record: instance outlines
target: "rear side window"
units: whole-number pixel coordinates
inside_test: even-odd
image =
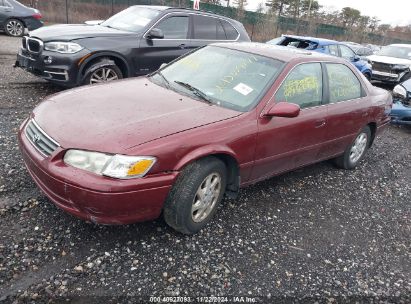
[[[160,22],[156,27],[157,28],[162,30],[164,34],[164,39],[187,39],[188,34],[189,22],[189,18],[186,16],[174,16],[166,19]]]
[[[200,15],[195,15],[193,19],[194,21],[194,39],[215,40],[217,39],[217,23],[218,19]]]
[[[308,63],[306,64],[301,64],[294,68],[284,81],[275,96],[275,101],[278,102],[284,101],[297,104],[299,105],[301,109],[320,105],[322,102],[322,69],[320,63]]]
[[[353,72],[346,66],[342,64],[336,64],[326,63],[329,82],[330,99],[330,103],[340,102],[342,101],[360,98],[362,97],[362,90],[360,82]]]
[[[237,39],[239,35],[237,31],[229,22],[225,20],[221,20],[222,25],[224,29],[227,39],[228,40],[235,40]]]

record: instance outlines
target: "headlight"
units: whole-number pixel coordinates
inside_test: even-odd
[[[68,150],[64,157],[64,162],[68,165],[95,173],[101,175],[103,175],[115,178],[124,179],[142,177],[149,171],[156,161],[156,157],[144,156],[135,156],[115,155],[111,155],[103,153],[78,150]]]
[[[401,70],[408,69],[409,67],[408,65],[402,64],[395,64],[397,65],[393,65],[392,69],[395,70]]]
[[[76,43],[66,42],[47,42],[49,43],[45,43],[44,48],[45,50],[66,54],[71,54],[76,53],[83,49],[84,48],[80,45]]]

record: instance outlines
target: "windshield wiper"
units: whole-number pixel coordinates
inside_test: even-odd
[[[205,93],[204,92],[188,83],[180,81],[173,81],[176,83],[186,88],[195,94],[196,96],[209,103],[213,103],[209,96]]]

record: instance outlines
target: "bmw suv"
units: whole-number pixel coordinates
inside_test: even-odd
[[[27,36],[23,37],[22,45],[19,51],[15,65],[56,84],[68,87],[105,82],[122,78],[145,75],[158,69],[163,63],[167,63],[192,50],[210,43],[225,41],[251,41],[243,25],[239,22],[229,18],[205,12],[179,8],[172,8],[161,6],[132,6],[99,24],[57,25],[45,27],[32,32]]]

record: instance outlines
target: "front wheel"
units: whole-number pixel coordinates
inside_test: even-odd
[[[20,37],[24,35],[25,26],[24,25],[20,20],[16,19],[12,19],[8,20],[5,26],[5,31],[7,35],[15,37]]]
[[[176,230],[184,234],[193,234],[197,232],[210,222],[217,209],[217,207],[223,198],[226,186],[226,166],[222,161],[214,157],[207,157],[189,165],[184,169],[170,192],[165,204],[163,216],[167,224]]]
[[[87,69],[86,74],[85,72],[86,76],[81,84],[85,85],[90,84],[94,84],[108,82],[124,78],[123,75],[119,67],[115,63],[115,62],[109,59],[102,59],[97,62]]]
[[[354,169],[364,156],[369,147],[371,140],[371,132],[370,128],[366,125],[360,132],[351,144],[348,146],[343,155],[340,156],[335,159],[335,162],[338,167],[345,169]]]

